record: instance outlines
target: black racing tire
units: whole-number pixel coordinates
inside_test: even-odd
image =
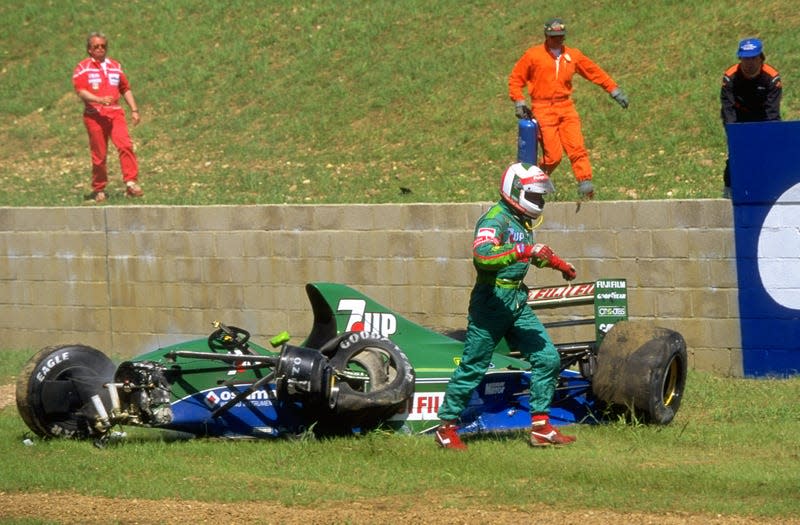
[[[597,356],[597,368],[592,378],[592,390],[594,395],[613,409],[618,409],[647,423],[664,425],[671,422],[679,408],[684,394],[688,367],[686,343],[680,333],[645,322],[620,321],[603,338]]]
[[[44,438],[58,437],[62,438],[85,439],[92,437],[94,433],[89,418],[95,416],[95,410],[90,398],[95,394],[99,395],[105,406],[110,406],[109,395],[102,385],[113,380],[116,367],[106,355],[91,347],[78,344],[45,347],[29,359],[20,374],[16,386],[16,401],[18,410],[24,422],[37,435]]]
[[[334,427],[359,427],[362,431],[374,428],[405,405],[413,395],[415,387],[415,372],[405,353],[389,339],[365,332],[353,332],[343,337],[329,360],[337,380],[338,391],[334,408],[326,423]]]

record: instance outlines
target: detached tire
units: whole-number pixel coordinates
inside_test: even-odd
[[[413,395],[415,387],[415,373],[406,355],[390,340],[372,334],[354,332],[342,338],[329,360],[337,379],[338,392],[336,403],[328,422],[333,428],[358,427],[363,431],[377,426],[400,409]]]
[[[631,411],[647,423],[666,424],[671,422],[680,406],[685,388],[687,371],[687,353],[685,340],[678,332],[643,322],[622,321],[616,324],[604,338],[597,355],[597,369],[592,379],[592,389],[596,397],[607,404]]]
[[[106,407],[110,405],[107,392],[102,386],[113,379],[116,367],[106,355],[94,348],[82,345],[62,345],[43,348],[28,361],[21,372],[16,385],[16,399],[18,411],[26,425],[37,435],[44,438],[56,437],[82,439],[90,438],[93,434],[90,422],[95,413],[91,400],[92,395],[100,395]]]

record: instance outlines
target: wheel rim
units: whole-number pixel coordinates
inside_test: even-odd
[[[664,406],[669,406],[679,394],[677,390],[680,374],[680,361],[677,356],[673,356],[666,368],[666,372],[664,378],[662,386],[662,398]]]
[[[353,389],[366,394],[383,388],[393,380],[397,373],[396,364],[386,352],[377,347],[366,347],[348,359],[345,369],[340,371],[340,375],[348,381]]]

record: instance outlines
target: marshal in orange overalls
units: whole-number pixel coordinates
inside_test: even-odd
[[[576,73],[601,87],[613,96],[621,92],[612,78],[594,62],[576,48],[563,45],[564,31],[557,35],[548,35],[546,25],[546,38],[544,43],[528,49],[514,66],[509,78],[509,97],[517,104],[524,103],[523,87],[527,87],[531,102],[531,110],[539,125],[543,149],[543,156],[540,168],[550,175],[559,164],[564,150],[570,160],[575,178],[579,182],[592,180],[592,172],[581,129],[581,122],[571,97],[573,86],[572,78]],[[627,107],[627,98],[624,104],[614,96],[623,107]]]

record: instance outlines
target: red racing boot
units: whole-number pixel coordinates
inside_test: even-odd
[[[458,427],[453,420],[443,420],[441,425],[435,430],[435,440],[438,445],[445,449],[460,450],[466,450],[467,446],[461,440],[457,432]]]
[[[545,414],[537,414],[532,416],[532,424],[530,440],[530,445],[534,447],[559,446],[568,445],[576,441],[576,437],[562,434],[554,427],[550,424],[549,417]]]

